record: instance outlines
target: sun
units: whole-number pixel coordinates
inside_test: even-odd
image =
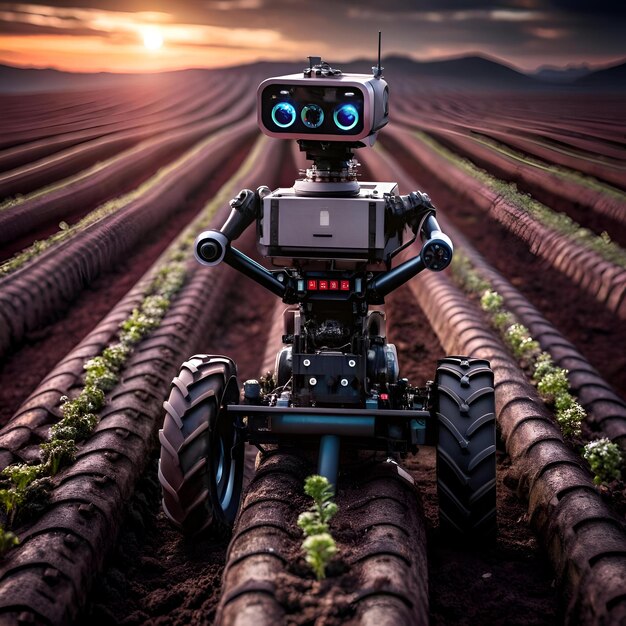
[[[148,50],[155,51],[161,48],[163,44],[163,36],[161,32],[155,28],[146,28],[143,32],[143,39],[144,47]]]

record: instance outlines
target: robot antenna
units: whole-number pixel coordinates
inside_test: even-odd
[[[381,46],[382,34],[380,30],[378,33],[378,50],[377,65],[372,68],[373,74],[375,78],[381,78],[383,74],[383,67],[381,67]]]

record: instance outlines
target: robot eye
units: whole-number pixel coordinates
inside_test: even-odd
[[[296,121],[296,111],[293,105],[287,102],[282,102],[275,105],[272,110],[271,116],[274,123],[281,128],[288,128]]]
[[[301,118],[303,123],[309,128],[318,128],[323,123],[324,119],[324,112],[321,107],[315,104],[310,104],[303,107],[301,114]]]
[[[344,131],[348,131],[354,128],[357,124],[359,120],[359,115],[355,106],[351,104],[342,104],[337,107],[334,112],[334,121],[338,128]]]

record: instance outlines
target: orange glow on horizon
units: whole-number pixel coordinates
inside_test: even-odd
[[[37,27],[75,31],[74,35],[60,32],[56,34],[18,34],[3,36],[0,42],[0,62],[19,66],[44,67],[77,72],[147,72],[200,67],[221,67],[253,62],[261,58],[270,60],[300,56],[303,45],[313,49],[324,49],[317,41],[296,41],[286,38],[276,29],[241,26],[227,27],[214,24],[178,23],[172,13],[114,11],[92,8],[55,7],[30,4],[20,4],[7,11],[0,10],[0,20]]]
[[[0,47],[0,62],[23,67],[50,68],[73,72],[151,72],[203,67],[211,68],[231,66],[253,62],[259,58],[274,60],[285,58],[283,50],[254,50],[215,46],[177,45],[167,42],[157,50],[158,54],[149,54],[142,35],[136,42],[113,43],[103,37],[41,35],[36,37],[36,46],[33,37],[19,36],[11,36],[3,37]]]

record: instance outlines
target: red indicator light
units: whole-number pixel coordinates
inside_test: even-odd
[[[342,280],[341,282],[340,280],[340,289],[345,291],[348,290],[349,292],[350,288],[350,281],[346,280]]]
[[[339,288],[339,282],[336,280],[333,280],[329,281],[329,289],[332,290],[338,290]]]
[[[310,290],[317,290],[318,287],[317,282],[316,280],[308,280],[308,287],[306,287]]]
[[[387,401],[389,398],[388,394],[384,393],[381,393],[380,395],[380,399],[383,401]]]
[[[319,283],[319,289],[322,290],[328,290],[329,286],[328,285],[328,281],[326,280],[320,280]]]

